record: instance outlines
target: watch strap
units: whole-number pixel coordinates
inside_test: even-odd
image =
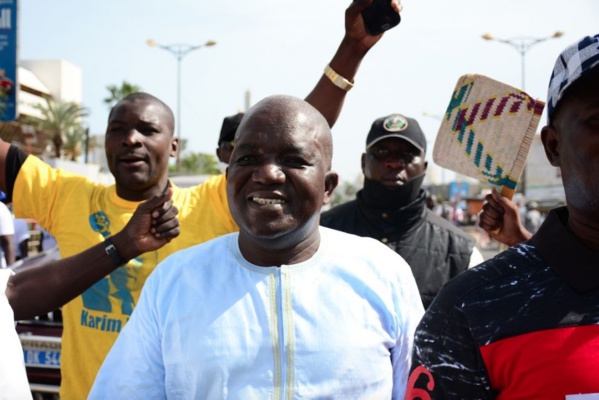
[[[104,243],[104,247],[106,252],[117,266],[119,267],[126,264],[129,261],[124,258],[123,258],[114,245],[114,244],[111,237],[109,237],[105,239]]]

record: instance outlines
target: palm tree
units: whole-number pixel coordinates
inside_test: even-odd
[[[82,126],[78,126],[65,133],[65,141],[63,146],[65,157],[67,157],[72,161],[76,161],[77,157],[82,154],[82,144],[85,139],[85,131]]]
[[[132,84],[124,80],[118,88],[116,85],[111,85],[107,86],[107,90],[110,92],[110,96],[104,99],[104,102],[111,108],[119,101],[125,97],[131,94],[139,92],[142,90],[140,86]]]
[[[81,118],[88,116],[88,110],[77,103],[71,102],[67,102],[60,100],[54,100],[47,98],[45,105],[39,104],[34,106],[42,113],[43,117],[38,124],[40,128],[49,132],[52,136],[52,141],[54,145],[55,157],[60,158],[62,146],[65,140],[65,135],[70,134],[76,130],[81,128]]]

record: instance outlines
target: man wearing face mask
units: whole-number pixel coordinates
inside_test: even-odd
[[[366,139],[366,152],[362,154],[361,164],[364,175],[364,186],[357,194],[356,199],[335,207],[321,215],[321,225],[342,231],[379,240],[401,255],[409,264],[416,280],[424,306],[428,307],[444,283],[468,268],[484,261],[480,252],[474,245],[474,240],[467,234],[430,210],[426,206],[426,192],[421,188],[428,163],[425,159],[426,149],[426,139],[417,121],[399,114],[393,114],[375,120]]]

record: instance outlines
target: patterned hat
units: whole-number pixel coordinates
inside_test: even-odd
[[[556,107],[564,92],[569,86],[599,64],[599,34],[592,37],[588,36],[569,46],[561,53],[556,62],[551,77],[548,92],[548,119],[550,120]]]
[[[392,137],[404,139],[409,142],[424,153],[426,153],[426,138],[417,121],[414,119],[398,114],[391,114],[391,115],[379,118],[375,120],[367,137],[366,144],[367,149],[376,143],[384,139]]]

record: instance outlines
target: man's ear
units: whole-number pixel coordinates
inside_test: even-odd
[[[560,151],[559,140],[559,136],[555,128],[551,125],[547,125],[541,129],[541,138],[544,148],[546,156],[551,165],[555,167],[561,167]]]
[[[326,205],[330,203],[333,193],[335,189],[338,185],[339,179],[338,174],[332,171],[328,171],[325,177],[325,185],[324,192],[323,205]]]
[[[179,145],[179,139],[176,137],[174,137],[171,142],[171,146],[170,157],[177,157]]]

